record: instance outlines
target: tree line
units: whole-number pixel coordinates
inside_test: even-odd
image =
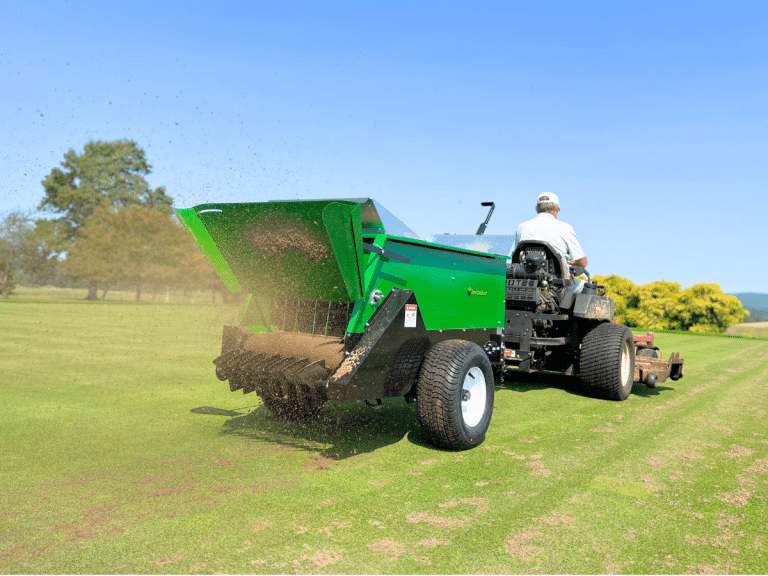
[[[192,238],[173,216],[172,200],[163,186],[152,189],[144,177],[152,172],[143,150],[133,140],[89,141],[80,155],[71,148],[65,155],[60,167],[53,168],[42,182],[44,196],[37,209],[40,217],[36,218],[30,212],[11,212],[0,219],[0,293],[6,300],[17,282],[63,285],[86,282],[88,287],[87,299],[96,300],[100,288],[103,299],[111,286],[130,284],[135,287],[136,301],[140,301],[143,287],[152,284],[187,290],[202,289],[225,293],[225,287]]]
[[[43,181],[44,196],[37,210],[45,216],[36,219],[29,213],[12,212],[0,220],[0,294],[6,299],[19,278],[38,284],[88,282],[88,299],[96,300],[100,288],[104,297],[111,286],[128,283],[135,287],[137,302],[141,297],[143,287],[152,284],[188,290],[199,289],[226,292],[225,287],[191,237],[172,216],[172,200],[163,186],[152,189],[144,177],[152,172],[143,150],[133,140],[89,141],[79,155],[71,148],[65,155],[60,167],[53,168]],[[615,302],[615,319],[626,326],[658,330],[666,329],[705,332],[723,332],[728,326],[741,322],[748,313],[736,297],[724,294],[717,284],[696,284],[684,290],[679,283],[662,280],[639,286],[628,279],[613,275],[595,277]]]
[[[728,327],[742,322],[749,313],[737,297],[723,293],[718,284],[698,283],[684,290],[678,282],[662,280],[636,286],[631,280],[615,275],[608,276],[596,276],[592,279],[606,287],[607,293],[614,300],[616,321],[627,326],[653,330],[678,330],[709,333],[724,332]]]

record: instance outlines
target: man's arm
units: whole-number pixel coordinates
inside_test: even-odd
[[[570,253],[575,259],[567,261],[569,265],[584,267],[587,265],[587,258],[582,249],[574,230],[570,225],[566,225],[567,234],[564,237]]]
[[[588,257],[584,256],[580,258],[575,260],[568,261],[568,264],[576,266],[585,267],[587,266],[587,258]]]

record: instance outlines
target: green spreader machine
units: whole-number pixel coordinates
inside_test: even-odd
[[[421,239],[375,200],[368,198],[203,205],[176,211],[230,290],[247,294],[239,326],[224,326],[221,355],[214,360],[218,378],[229,382],[230,391],[255,392],[275,418],[301,421],[317,416],[328,401],[364,401],[376,408],[384,398],[401,397],[415,403],[419,422],[435,445],[454,450],[468,449],[482,443],[492,417],[495,383],[515,371],[552,370],[579,376],[597,397],[625,400],[633,386],[634,346],[630,329],[613,323],[613,301],[591,282],[576,296],[567,289],[574,282],[565,265],[546,244],[521,245],[510,259],[511,237],[482,236],[490,214],[476,236],[439,236],[428,241]]]

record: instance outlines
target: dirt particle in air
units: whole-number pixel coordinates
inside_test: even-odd
[[[268,255],[274,257],[281,257],[286,250],[296,250],[304,254],[308,261],[316,263],[326,258],[328,249],[309,228],[297,221],[284,217],[274,217],[267,223],[260,223],[259,227],[252,232],[251,237],[254,246]]]

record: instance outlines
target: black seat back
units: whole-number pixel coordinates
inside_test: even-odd
[[[543,255],[546,263],[545,266],[546,271],[558,278],[567,278],[567,262],[546,242],[523,241],[514,250],[512,254],[512,263],[523,263],[525,258],[529,256],[534,256],[538,253]]]

